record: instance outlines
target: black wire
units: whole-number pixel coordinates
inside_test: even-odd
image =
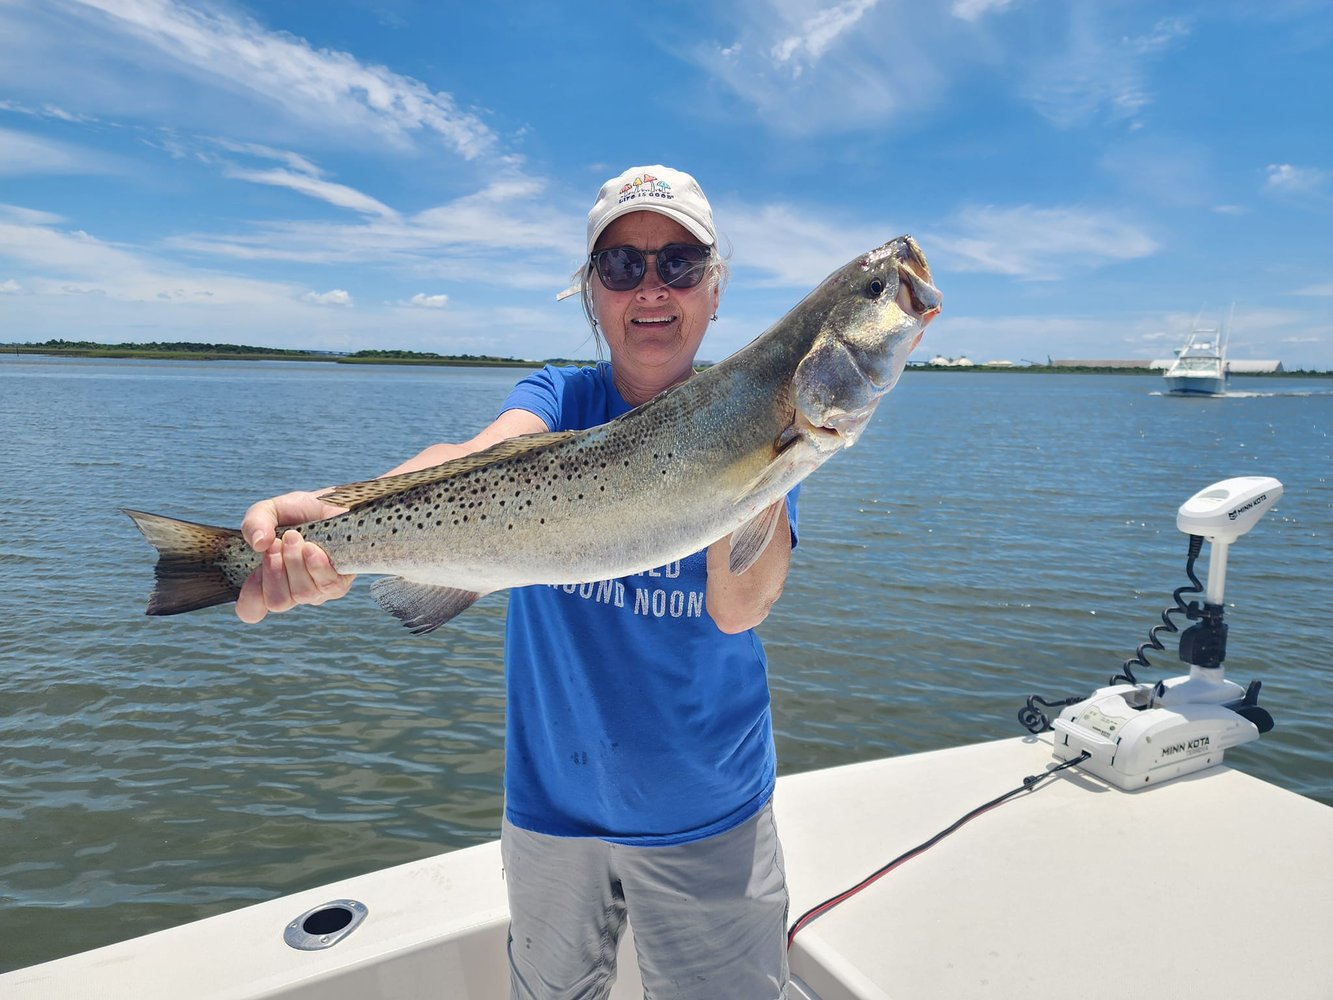
[[[1112,686],[1122,680],[1131,684],[1138,684],[1132,669],[1133,665],[1152,667],[1145,654],[1148,649],[1163,651],[1165,647],[1157,636],[1161,632],[1177,633],[1179,628],[1170,616],[1174,614],[1184,614],[1191,618],[1191,608],[1182,599],[1182,593],[1202,593],[1203,586],[1195,574],[1194,566],[1202,547],[1203,536],[1190,535],[1186,567],[1186,573],[1193,585],[1179,587],[1172,593],[1177,606],[1162,611],[1162,624],[1151,629],[1146,642],[1138,646],[1134,657],[1126,660],[1121,668],[1121,673],[1112,676],[1109,682]]]
[[[900,865],[925,852],[975,818],[1007,801],[1020,793],[1033,790],[1039,784],[1062,770],[1076,765],[1091,757],[1089,751],[1082,751],[1079,757],[1068,760],[1039,775],[1031,775],[1024,778],[1022,784],[974,809],[937,834],[889,862],[853,886],[807,910],[791,926],[787,935],[787,948],[790,949],[796,934],[811,922],[860,892]]]
[[[1052,701],[1037,695],[1030,695],[1027,700],[1025,708],[1021,709],[1018,714],[1018,718],[1021,724],[1034,734],[1050,731],[1052,727],[1048,716],[1035,706],[1038,703],[1046,707],[1064,707],[1076,704],[1086,699],[1086,695],[1074,696],[1064,699]]]

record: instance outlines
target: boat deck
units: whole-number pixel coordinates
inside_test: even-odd
[[[1154,1000],[1253,996],[1329,1000],[1333,988],[1333,809],[1220,766],[1164,784],[1126,793],[1075,770],[1066,771],[978,818],[798,933],[792,952],[793,1000],[933,1000],[1054,996]],[[491,843],[362,876],[0,977],[0,995],[9,1000],[220,998],[500,998],[508,995],[505,943],[507,914],[497,844]],[[1053,765],[1048,737],[1026,737],[783,777],[774,802],[787,859],[793,918],[953,823],[959,817]],[[284,927],[307,909],[343,897],[361,900],[370,911],[363,925],[326,952],[296,952],[283,942]],[[627,940],[615,1000],[642,995]]]

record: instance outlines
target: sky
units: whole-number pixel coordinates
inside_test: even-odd
[[[1308,0],[1161,2],[1157,0],[660,0],[656,4],[365,0],[0,0],[0,341],[202,342],[341,351],[381,348],[536,359],[596,356],[578,300],[555,301],[582,257],[586,213],[603,181],[632,165],[666,164],[695,174],[709,196],[733,276],[699,357],[718,361],[762,332],[840,265],[904,232],[920,241],[945,302],[912,360],[965,355],[975,360],[1167,359],[1195,324],[1229,322],[1231,357],[1280,360],[1289,369],[1333,370],[1333,4]]]

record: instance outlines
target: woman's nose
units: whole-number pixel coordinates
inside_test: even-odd
[[[661,280],[660,275],[654,274],[646,275],[637,290],[637,297],[643,302],[657,302],[665,300],[670,294],[668,287]]]

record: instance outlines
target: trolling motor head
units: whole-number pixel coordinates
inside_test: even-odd
[[[1180,659],[1192,666],[1219,671],[1225,656],[1227,627],[1223,622],[1223,595],[1229,546],[1254,527],[1283,494],[1283,485],[1273,477],[1247,476],[1224,480],[1198,492],[1181,505],[1177,514],[1177,528],[1194,538],[1205,538],[1211,543],[1208,580],[1203,609],[1190,605],[1187,617],[1198,622],[1181,634]]]
[[[1270,477],[1249,476],[1223,480],[1195,494],[1178,509],[1177,526],[1191,538],[1186,570],[1193,586],[1175,590],[1176,607],[1168,608],[1133,660],[1125,661],[1124,672],[1083,700],[1069,699],[1055,724],[1054,756],[1065,761],[1084,756],[1080,767],[1126,789],[1157,783],[1220,763],[1225,749],[1253,740],[1273,727],[1272,717],[1258,705],[1258,680],[1245,689],[1224,677],[1226,634],[1223,597],[1228,546],[1252,529],[1283,493],[1282,483]],[[1130,664],[1151,666],[1143,655],[1148,648],[1164,650],[1157,633],[1179,631],[1170,615],[1183,614],[1195,624],[1180,634],[1180,659],[1190,664],[1190,674],[1142,684],[1134,676]],[[1203,605],[1183,602],[1181,594],[1204,590],[1192,568],[1205,540],[1210,542],[1208,582]],[[1024,713],[1039,715],[1030,703]]]
[[[1201,536],[1214,543],[1230,544],[1252,529],[1274,505],[1283,492],[1283,486],[1275,477],[1247,476],[1228,479],[1201,490],[1182,504],[1177,513],[1177,527],[1186,534]]]

